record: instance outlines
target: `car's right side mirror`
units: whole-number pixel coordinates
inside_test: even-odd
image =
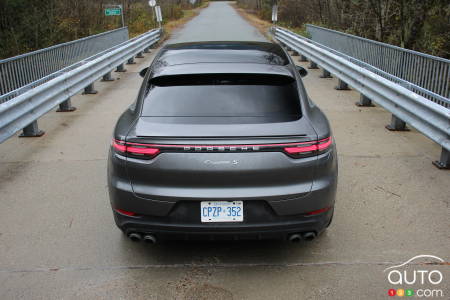
[[[299,66],[297,65],[296,67],[301,77],[303,77],[307,76],[308,73],[306,69],[301,66]]]

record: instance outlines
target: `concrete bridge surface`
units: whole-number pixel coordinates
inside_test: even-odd
[[[14,136],[0,146],[0,299],[298,299],[386,299],[388,289],[402,287],[389,284],[383,269],[421,254],[435,255],[448,261],[450,257],[450,173],[435,168],[430,162],[440,154],[440,147],[414,130],[407,132],[389,132],[384,127],[391,115],[380,107],[358,108],[353,104],[360,98],[356,91],[335,91],[336,79],[319,79],[319,70],[310,70],[304,81],[310,96],[326,113],[331,121],[339,152],[340,176],[334,221],[328,231],[311,243],[291,244],[279,242],[203,242],[199,243],[177,242],[152,245],[131,242],[114,225],[106,187],[106,158],[114,124],[118,117],[134,100],[141,82],[138,72],[149,65],[156,50],[133,65],[127,65],[127,73],[115,73],[116,82],[96,82],[97,95],[77,96],[71,100],[78,109],[71,113],[48,113],[38,123],[47,134],[40,138],[20,139]],[[203,40],[264,40],[264,36],[243,19],[225,2],[214,2],[175,34],[168,42]],[[444,274],[444,282],[437,286],[450,296],[450,277],[449,266],[434,266]]]

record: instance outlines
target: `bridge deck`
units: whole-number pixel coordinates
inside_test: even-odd
[[[72,113],[49,113],[40,120],[40,126],[47,131],[44,137],[28,139],[10,138],[0,148],[0,298],[129,299],[203,299],[286,298],[382,298],[390,287],[383,272],[390,262],[403,262],[416,255],[427,253],[448,259],[450,219],[449,215],[450,173],[436,169],[429,161],[439,155],[440,148],[417,132],[389,132],[383,128],[391,116],[381,108],[358,108],[354,104],[360,97],[355,91],[335,91],[336,79],[319,79],[319,71],[310,71],[305,81],[310,96],[329,116],[338,145],[340,170],[337,204],[333,226],[315,242],[296,245],[270,242],[254,243],[173,243],[153,246],[132,243],[114,227],[106,186],[106,157],[113,126],[118,116],[136,97],[141,80],[137,72],[151,61],[153,54],[137,60],[138,64],[127,67],[128,73],[114,73],[120,80],[96,83],[97,95],[75,96],[72,103],[79,109]],[[228,9],[227,3],[215,3],[184,27],[185,32],[204,18],[218,18],[217,10]],[[438,267],[448,280],[448,267]],[[247,32],[253,32],[253,28],[239,20]],[[440,285],[446,295],[450,293],[449,286]]]

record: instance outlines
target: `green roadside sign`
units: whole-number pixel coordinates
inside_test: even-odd
[[[114,16],[121,15],[121,9],[119,8],[106,8],[105,11],[105,16]]]

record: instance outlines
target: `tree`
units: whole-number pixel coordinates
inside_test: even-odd
[[[450,2],[446,0],[279,0],[279,24],[302,32],[302,26],[307,23],[316,24],[368,38],[431,54],[449,58],[450,54]],[[247,9],[270,21],[270,12],[271,0],[238,0],[238,5]]]

